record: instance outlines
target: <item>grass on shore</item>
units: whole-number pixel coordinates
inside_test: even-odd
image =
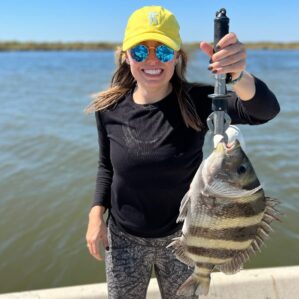
[[[94,42],[29,42],[7,41],[0,41],[0,51],[91,51],[108,50],[112,50],[121,44],[120,43]],[[292,42],[288,43],[278,42],[251,42],[245,44],[248,49],[287,49],[299,49],[299,42]],[[187,43],[183,45],[184,49],[188,51],[198,49],[200,43]]]

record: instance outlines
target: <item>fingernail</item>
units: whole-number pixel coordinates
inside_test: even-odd
[[[217,70],[213,70],[212,73],[215,74],[217,73]]]
[[[221,48],[218,44],[216,47],[216,51],[220,50]]]
[[[107,250],[105,251],[109,251],[109,246],[108,246],[104,248]]]
[[[212,70],[214,68],[210,66],[209,68],[208,66],[208,70]]]
[[[212,58],[210,58],[209,63],[211,64],[213,62]]]

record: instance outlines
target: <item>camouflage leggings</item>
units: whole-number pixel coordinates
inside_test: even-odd
[[[115,225],[111,219],[109,219],[108,226],[108,237],[110,248],[106,253],[105,260],[109,299],[145,299],[148,285],[151,277],[152,271],[154,269],[161,294],[162,299],[183,299],[183,296],[176,296],[176,291],[181,284],[190,276],[193,271],[184,264],[177,260],[172,252],[172,249],[166,248],[172,238],[179,236],[180,232],[171,235],[163,238],[144,238],[133,236],[127,233],[121,232]],[[185,297],[189,299],[198,298],[198,296],[194,297]]]

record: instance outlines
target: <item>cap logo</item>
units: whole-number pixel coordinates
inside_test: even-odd
[[[157,17],[158,15],[158,13],[156,12],[151,12],[148,14],[149,24],[152,25],[158,25],[159,22]]]

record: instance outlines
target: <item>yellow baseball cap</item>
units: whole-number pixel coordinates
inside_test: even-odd
[[[181,40],[179,32],[180,27],[175,17],[171,12],[164,8],[160,6],[145,6],[133,12],[128,21],[123,42],[122,49],[124,52],[133,46],[143,41],[150,40],[154,40],[162,43],[170,47],[176,51],[180,49],[181,45]]]

